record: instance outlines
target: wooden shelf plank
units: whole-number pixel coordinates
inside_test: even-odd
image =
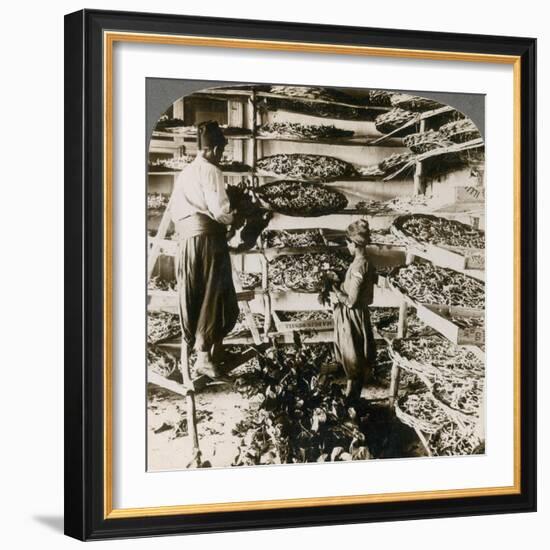
[[[196,139],[197,135],[197,130],[185,132],[158,131],[154,130],[152,136],[155,137],[168,137],[176,139]],[[244,140],[252,138],[251,131],[244,128],[242,133],[224,133],[225,137],[229,140]],[[170,143],[170,141],[166,141],[166,143]],[[224,130],[222,127],[222,132]]]
[[[330,145],[369,147],[376,146],[371,143],[381,135],[370,135],[354,136],[342,138],[328,138],[324,139],[318,138],[303,138],[287,136],[275,136],[263,135],[259,134],[256,139],[263,141],[275,141],[297,143],[304,143]],[[402,139],[398,138],[394,138],[385,143],[382,147],[404,147]]]
[[[349,137],[335,138],[324,138],[289,136],[266,135],[258,134],[255,138],[249,131],[242,134],[226,134],[227,140],[251,140],[256,139],[260,141],[275,141],[297,143],[303,143],[344,146],[359,146],[363,147],[380,146],[372,142],[384,136],[379,134],[373,135],[354,135]],[[153,137],[170,137],[176,139],[187,139],[196,137],[196,133],[175,133],[160,131],[153,131]],[[383,147],[405,147],[402,138],[392,138],[384,143]],[[171,148],[173,143],[169,141],[163,141],[167,148]]]
[[[364,105],[353,103],[340,102],[336,101],[316,98],[309,98],[297,96],[292,96],[281,94],[257,91],[255,96],[258,98],[263,98],[293,101],[299,101],[309,103],[327,104],[336,106],[353,108],[370,111],[386,112],[392,109],[392,107],[386,107],[370,105]]]
[[[290,291],[284,291],[270,291],[269,293],[271,298],[273,310],[286,311],[292,311],[309,310],[313,311],[322,310],[326,308],[318,302],[318,293],[310,293]],[[374,297],[372,307],[398,307],[401,300],[394,292],[388,289],[374,286]]]
[[[233,176],[237,177],[246,176],[253,176],[255,172],[249,171],[230,171],[222,170],[222,174],[225,176]],[[146,174],[149,176],[156,176],[169,175],[176,176],[180,174],[182,170],[172,171],[160,171],[158,172],[150,171]]]
[[[392,107],[388,107],[341,102],[330,100],[315,98],[310,98],[298,96],[292,96],[262,91],[225,88],[215,88],[204,91],[194,92],[193,95],[207,98],[220,99],[220,96],[225,97],[233,97],[242,100],[247,100],[255,94],[256,98],[267,98],[292,101],[300,101],[308,103],[312,103],[327,104],[373,111],[385,112],[391,110]]]

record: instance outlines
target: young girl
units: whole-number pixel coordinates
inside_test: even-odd
[[[367,260],[366,247],[370,242],[370,229],[367,221],[362,219],[351,224],[347,229],[346,241],[350,252],[354,258],[347,271],[345,279],[340,288],[336,287],[333,292],[331,298],[333,306],[334,324],[335,354],[338,361],[342,364],[348,379],[346,394],[352,397],[359,397],[365,380],[371,375],[375,357],[375,347],[368,306],[372,303],[374,286],[376,279],[376,274],[372,263]]]

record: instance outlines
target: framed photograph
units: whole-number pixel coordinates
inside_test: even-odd
[[[536,352],[535,39],[85,10],[65,16],[65,530],[81,540],[532,511],[536,508]]]

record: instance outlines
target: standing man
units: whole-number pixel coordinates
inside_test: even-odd
[[[175,225],[178,242],[178,252],[176,260],[176,276],[178,285],[180,318],[183,336],[189,348],[194,347],[197,353],[197,372],[212,378],[220,377],[219,364],[223,359],[222,341],[235,325],[239,311],[236,293],[233,283],[231,261],[226,238],[227,228],[234,220],[219,165],[227,141],[216,121],[209,121],[198,125],[198,143],[199,151],[196,158],[182,171],[176,180],[171,201],[171,216]]]

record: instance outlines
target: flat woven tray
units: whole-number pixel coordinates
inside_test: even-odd
[[[286,180],[272,182],[264,185],[255,192],[262,207],[268,210],[289,216],[308,217],[316,217],[330,214],[338,212],[344,209],[347,205],[348,201],[344,194],[336,190],[318,183],[311,182],[307,183],[298,181],[292,182]],[[281,205],[277,205],[273,203],[273,197],[266,196],[266,192],[278,187],[290,186],[291,185],[295,186],[298,190],[300,186],[309,188],[309,190],[318,189],[323,196],[331,197],[323,204],[312,204],[307,207],[293,207]]]
[[[433,400],[454,422],[464,429],[469,425],[478,421],[479,411],[471,413],[455,409],[451,407],[439,398],[434,392],[434,386],[438,380],[443,378],[441,372],[437,367],[427,363],[421,363],[404,357],[396,351],[393,342],[389,349],[391,357],[398,365],[402,369],[413,374],[419,378],[427,388],[427,392]]]
[[[404,398],[409,396],[405,396],[395,402],[395,412],[397,417],[406,425],[425,434],[435,434],[448,420],[443,418],[438,422],[431,421],[414,416],[406,412],[401,408],[401,404]],[[425,395],[427,399],[433,399],[427,391]]]

